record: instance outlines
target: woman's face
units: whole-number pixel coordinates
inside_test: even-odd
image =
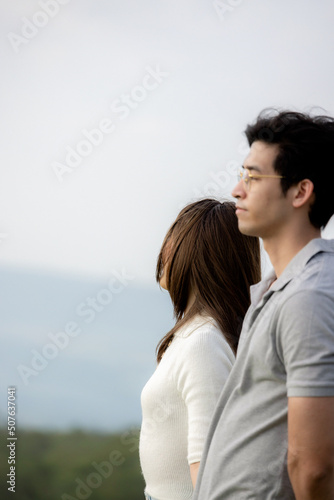
[[[166,266],[163,267],[163,272],[159,282],[160,285],[163,289],[168,290],[166,280]]]

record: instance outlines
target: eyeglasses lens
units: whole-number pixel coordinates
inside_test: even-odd
[[[242,179],[243,180],[246,188],[249,188],[249,178],[248,171],[246,170],[240,170],[237,175],[238,181],[239,183]]]

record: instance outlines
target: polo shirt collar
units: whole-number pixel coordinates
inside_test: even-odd
[[[269,296],[274,292],[282,289],[296,276],[300,274],[310,259],[320,252],[325,252],[334,253],[334,240],[320,238],[313,239],[298,252],[286,267],[279,278],[277,280],[273,268],[266,277],[262,281],[255,285],[251,286],[251,295],[252,303],[256,306],[267,291]],[[270,285],[274,281],[271,287]]]
[[[296,254],[286,267],[279,278],[274,282],[271,288],[272,291],[276,291],[281,289],[296,276],[300,274],[303,270],[307,263],[317,254],[321,252],[327,252],[334,253],[334,240],[329,240],[321,238],[314,238]]]

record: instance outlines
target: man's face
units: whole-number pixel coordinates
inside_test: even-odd
[[[292,207],[289,197],[289,190],[286,196],[283,195],[280,183],[280,178],[270,178],[265,177],[250,179],[247,184],[242,179],[233,189],[232,194],[237,200],[236,204],[239,230],[244,234],[254,236],[258,236],[264,239],[273,236],[279,236],[286,226],[287,222],[292,214]],[[274,144],[268,144],[261,141],[255,141],[252,145],[249,153],[244,162],[244,168],[248,170],[249,174],[256,175],[277,175],[273,167],[274,162],[279,151],[278,146]]]

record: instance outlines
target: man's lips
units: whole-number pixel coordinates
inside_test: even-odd
[[[236,206],[236,214],[241,213],[246,211],[246,209],[242,207],[238,206]]]

